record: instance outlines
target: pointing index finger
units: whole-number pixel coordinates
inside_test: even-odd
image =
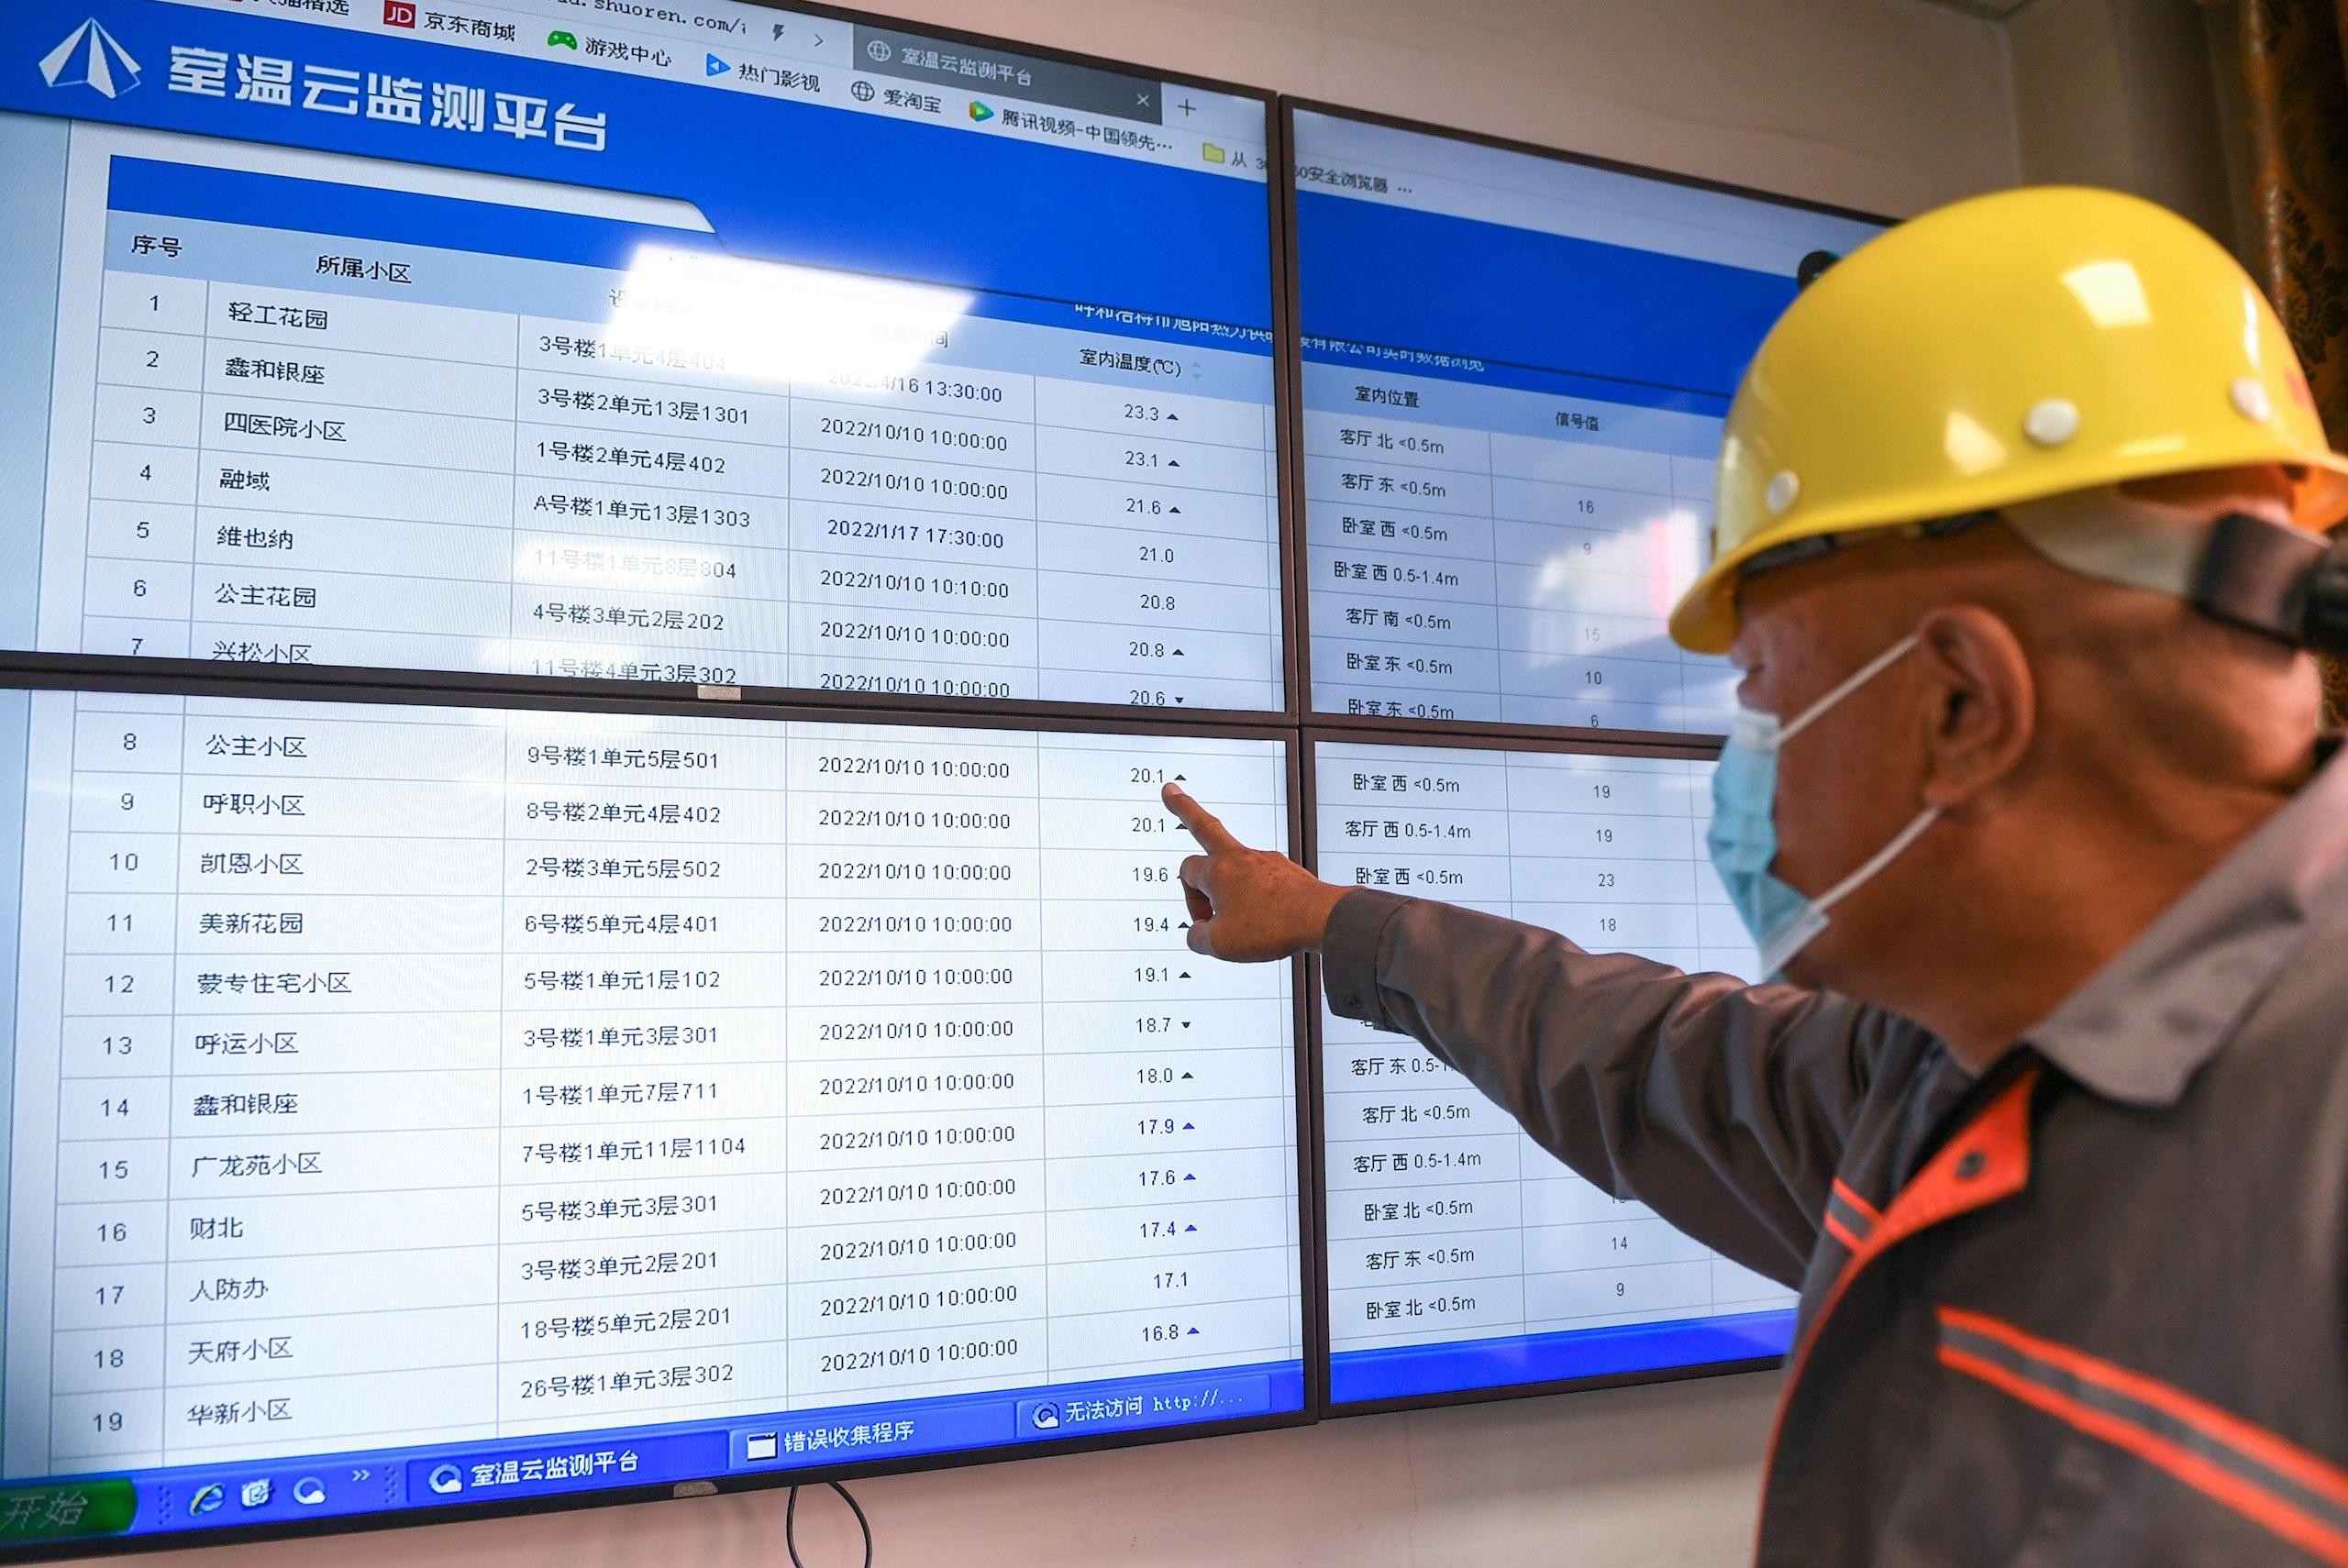
[[[1168,782],[1161,791],[1164,802],[1204,849],[1213,854],[1244,847],[1218,819],[1177,785]]]

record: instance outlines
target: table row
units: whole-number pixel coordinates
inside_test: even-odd
[[[929,1397],[1295,1358],[1299,1338],[1293,1297],[1005,1323],[982,1329],[914,1331],[805,1342],[763,1342],[670,1355],[584,1355],[503,1368],[496,1362],[314,1379],[266,1377],[221,1386],[54,1395],[50,1407],[52,1458],[59,1469],[265,1457],[410,1441],[449,1444],[482,1438],[575,1430],[624,1422],[718,1419],[821,1408],[862,1397]]]
[[[1235,633],[1195,633],[1124,641],[1129,658],[1106,657],[1097,668],[1038,656],[1037,665],[970,666],[942,655],[882,658],[698,649],[648,635],[608,634],[544,636],[459,635],[391,631],[338,631],[289,624],[93,619],[83,627],[83,651],[98,654],[194,657],[217,663],[294,667],[333,665],[433,671],[449,670],[583,679],[786,688],[844,693],[1117,705],[1179,712],[1277,710],[1283,689],[1276,651],[1267,638]],[[1243,644],[1261,654],[1265,674],[1257,678],[1192,675],[1182,659],[1195,641],[1209,654]],[[1046,623],[1043,640],[1050,644],[1055,625]]]
[[[232,1325],[176,1323],[161,1331],[118,1327],[61,1331],[53,1343],[59,1394],[168,1388],[181,1392],[267,1380],[317,1379],[490,1363],[505,1368],[570,1364],[602,1354],[688,1354],[760,1343],[820,1347],[903,1332],[1069,1325],[1124,1311],[1142,1299],[1152,1312],[1188,1314],[1205,1308],[1282,1300],[1293,1286],[1295,1253],[1278,1244],[1186,1260],[1180,1267],[1137,1264],[1076,1264],[974,1271],[947,1264],[928,1276],[865,1285],[748,1286],[713,1290],[648,1286],[637,1298],[554,1307],[524,1303],[419,1308],[310,1316],[289,1313]],[[1143,1345],[1112,1347],[1130,1355]]]
[[[1440,1282],[1369,1286],[1331,1292],[1331,1347],[1339,1353],[1370,1346],[1466,1341],[1767,1310],[1792,1306],[1792,1293],[1723,1259],[1700,1258],[1649,1265],[1479,1279],[1446,1285]]]
[[[103,1139],[57,1145],[56,1203],[125,1203],[182,1198],[428,1191],[443,1203],[447,1189],[472,1190],[492,1205],[501,1187],[677,1180],[740,1174],[888,1173],[918,1160],[997,1163],[1008,1176],[1040,1159],[1103,1156],[1156,1159],[1160,1169],[1180,1169],[1185,1156],[1208,1151],[1291,1148],[1295,1133],[1289,1098],[1189,1100],[1171,1095],[1158,1101],[1024,1110],[703,1119],[653,1112],[616,1125],[437,1127],[344,1132],[209,1132],[152,1139]]]
[[[593,506],[581,513],[526,497],[509,520],[476,523],[404,522],[226,506],[105,502],[93,505],[84,613],[125,615],[124,598],[167,598],[174,588],[208,605],[204,587],[251,573],[288,574],[338,598],[351,580],[659,591],[723,601],[866,603],[912,609],[975,610],[1014,618],[1063,608],[1071,579],[1132,577],[1178,588],[1270,588],[1279,585],[1278,551],[1267,538],[1179,530],[1170,519],[1115,516],[1074,521],[1016,519],[975,529],[929,512],[861,507],[852,515],[815,502],[734,509],[725,524],[699,505],[670,529],[644,525],[633,505]]]
[[[1276,741],[769,720],[710,719],[595,712],[296,701],[252,698],[41,693],[37,718],[59,749],[42,754],[43,765],[70,762],[72,772],[504,782],[528,801],[540,782],[585,784],[632,781],[746,790],[850,790],[874,795],[1124,800],[1165,821],[1157,789],[1176,777],[1235,805],[1283,800],[1282,746]]]
[[[171,778],[109,771],[104,751],[74,770],[74,829],[98,860],[75,869],[102,877],[115,849],[165,836],[195,850],[274,844],[303,850],[310,864],[371,876],[370,856],[502,842],[519,851],[550,840],[570,850],[668,843],[714,854],[744,847],[804,850],[804,860],[844,848],[904,851],[930,856],[1007,856],[1031,869],[1036,853],[1146,854],[1188,838],[1151,791],[1109,761],[1091,795],[978,790],[949,794],[879,791],[832,785],[757,790],[677,781],[587,783],[496,777],[362,778],[288,763],[272,769],[207,765]],[[1276,801],[1228,802],[1234,831],[1261,839],[1282,829]],[[463,896],[480,885],[471,874],[446,884],[391,877],[405,890]],[[1638,832],[1634,803],[1627,799],[1622,812],[1598,820]]]
[[[546,961],[514,964],[494,952],[418,955],[303,954],[277,959],[270,953],[72,955],[66,959],[60,1009],[66,1019],[265,1018],[273,1010],[400,1014],[501,1008],[515,1012],[588,1004],[775,1010],[792,1004],[859,1005],[887,1013],[928,1001],[1008,1005],[1050,1000],[1121,1002],[1155,1010],[1204,999],[1284,999],[1289,971],[1276,965],[1235,972],[1190,957],[1125,949],[1024,953],[949,948],[929,951],[879,947],[843,953],[722,954],[682,962],[654,958],[571,966]],[[1263,1015],[1285,1017],[1284,1006]]]
[[[56,1206],[56,1257],[67,1266],[176,1261],[193,1264],[306,1255],[323,1236],[360,1235],[376,1249],[409,1252],[445,1246],[548,1245],[738,1234],[772,1241],[786,1230],[836,1231],[871,1224],[1038,1219],[1048,1208],[1123,1212],[1135,1220],[1163,1219],[1168,1209],[1291,1196],[1299,1184],[1293,1141],[1267,1145],[1146,1151],[1135,1154],[999,1157],[985,1151],[917,1150],[873,1168],[553,1181],[537,1178],[498,1179],[493,1170],[475,1187],[439,1187],[436,1172],[408,1172],[408,1182],[371,1190],[127,1198],[115,1193]],[[1151,1231],[1149,1250],[1199,1231]],[[77,1144],[72,1158],[94,1153]]]
[[[791,1118],[794,1139],[825,1143],[825,1132],[841,1126],[933,1126],[930,1117],[980,1115],[1002,1149],[1058,1141],[1071,1118],[1135,1107],[1155,1114],[1174,1102],[1187,1109],[1220,1101],[1278,1099],[1294,1084],[1293,1059],[1277,1026],[1253,1045],[1194,1050],[1086,1052],[1080,1040],[1061,1038],[1047,1052],[969,1058],[914,1058],[882,1062],[781,1060],[664,1068],[421,1069],[403,1064],[390,1071],[179,1073],[167,1081],[111,1078],[75,1082],[61,1091],[58,1136],[61,1142],[101,1141],[111,1145],[167,1138],[187,1145],[239,1133],[275,1139],[398,1128],[408,1132],[491,1129],[513,1131]],[[1047,1112],[1062,1131],[1047,1133]]]
[[[1295,1277],[1292,1228],[1279,1199],[1231,1201],[1170,1209],[1179,1233],[1146,1234],[1143,1220],[1120,1210],[881,1226],[724,1233],[612,1244],[543,1242],[385,1252],[323,1251],[298,1257],[59,1267],[55,1275],[54,1331],[157,1330],[345,1316],[363,1337],[367,1322],[430,1308],[618,1309],[676,1293],[718,1302],[756,1287],[819,1286],[809,1309],[834,1332],[895,1326],[887,1301],[947,1281],[1013,1286],[1055,1268],[1047,1290],[1054,1315],[1103,1313],[1137,1301],[1275,1297],[1291,1288]],[[1030,1289],[1023,1307],[1014,1299],[965,1302],[965,1321],[1037,1312],[1045,1297]],[[523,1353],[491,1335],[486,1359]],[[875,1246],[903,1249],[884,1258],[871,1255]],[[942,1312],[933,1326],[953,1328],[955,1319]]]
[[[113,411],[121,429],[154,430],[142,417],[121,422],[118,412],[127,397],[166,403],[197,395],[315,408],[391,410],[513,423],[524,417],[568,418],[603,426],[722,434],[734,438],[857,449],[923,449],[992,466],[1027,467],[1049,431],[1087,431],[1262,451],[1269,446],[1268,411],[1262,403],[1054,378],[976,372],[968,385],[1002,395],[952,400],[905,392],[867,392],[830,377],[785,381],[659,373],[616,359],[581,364],[576,355],[533,351],[518,365],[307,342],[266,351],[248,338],[205,333],[183,318],[172,329],[108,326],[99,335],[97,368],[102,430]],[[551,323],[538,337],[550,342],[565,333]]]
[[[419,402],[482,374],[475,367],[607,379],[637,386],[727,393],[768,393],[910,413],[982,415],[1019,423],[1152,432],[1240,445],[1269,441],[1274,365],[1269,352],[1191,348],[1189,370],[1212,363],[1211,383],[1261,395],[1222,397],[1168,390],[1101,361],[1101,332],[1045,327],[978,315],[959,322],[954,336],[991,340],[1009,356],[1096,372],[1075,376],[958,363],[948,355],[909,356],[902,370],[873,365],[869,347],[830,364],[820,352],[759,357],[737,321],[732,333],[684,342],[659,315],[589,319],[482,309],[149,271],[108,271],[101,305],[98,379],[193,388],[212,384],[199,369],[215,352],[292,371],[227,378],[338,392],[349,387],[415,386]],[[761,288],[746,296],[708,284],[688,286],[676,301],[689,315],[744,296],[770,321],[776,294]],[[882,329],[889,307],[839,299],[817,313]],[[202,347],[205,357],[148,364],[158,337],[178,343],[184,356]],[[813,269],[778,285],[825,286]],[[642,290],[645,278],[615,272],[613,284]],[[869,290],[872,280],[850,278],[850,286]],[[544,272],[523,275],[544,289]]]
[[[129,1018],[105,1014],[62,1019],[56,1029],[62,1078],[134,1080],[228,1073],[272,1081],[396,1068],[419,1073],[503,1069],[509,1074],[615,1068],[671,1073],[725,1064],[821,1063],[873,1068],[913,1060],[946,1060],[990,1070],[1008,1062],[1043,1062],[1061,1053],[1119,1053],[1143,1066],[1191,1051],[1292,1051],[1291,1012],[1286,999],[1168,999],[1150,1004],[1053,1001],[1006,1005],[918,1004],[882,999],[774,1008],[709,1008],[636,999],[591,1009],[554,999],[516,1010],[461,1006],[434,1011],[326,1012],[306,1006],[224,1006],[209,1016]]]

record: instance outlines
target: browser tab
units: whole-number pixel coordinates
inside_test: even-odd
[[[854,60],[858,68],[870,73],[967,89],[989,88],[1015,94],[1024,101],[1153,125],[1164,124],[1161,84],[1157,81],[976,45],[859,25],[854,28]]]

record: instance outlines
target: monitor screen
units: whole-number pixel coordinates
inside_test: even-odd
[[[1734,682],[1726,662],[1683,654],[1666,635],[1667,612],[1707,556],[1715,458],[1729,402],[1743,368],[1808,269],[1864,241],[1881,225],[1773,200],[1301,109],[1293,117],[1311,709],[1323,713],[1645,732],[1725,733]]]
[[[1409,1400],[1689,1368],[1781,1355],[1790,1336],[1794,1292],[1710,1252],[1637,1203],[1613,1198],[1533,1143],[1500,1108],[1414,1042],[1325,1011],[1321,1018],[1332,1405]],[[1320,741],[1312,747],[1318,871],[1329,880],[1442,900],[1556,930],[1589,949],[1634,952],[1688,969],[1752,974],[1755,954],[1701,848],[1710,762],[1657,757]]]
[[[1223,710],[1284,706],[1265,100],[1001,48],[725,0],[659,7],[518,0],[452,10],[404,0],[259,7],[224,0],[19,0],[1,22],[0,242],[0,649]]]
[[[1180,777],[1256,843],[1288,843],[1287,744],[1272,739],[270,699],[218,694],[0,691],[0,969],[17,1050],[6,1093],[5,1412],[0,1424],[0,1544],[312,1522],[883,1463],[956,1452],[1297,1419],[1303,1408],[1293,1000],[1289,966],[1222,966],[1184,951],[1174,869],[1188,843],[1157,801],[1161,782]]]

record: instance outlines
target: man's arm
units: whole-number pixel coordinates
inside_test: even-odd
[[[1195,951],[1240,961],[1266,961],[1312,949],[1324,953],[1324,985],[1335,1011],[1415,1036],[1514,1117],[1541,1145],[1616,1197],[1636,1198],[1703,1242],[1775,1279],[1797,1282],[1812,1248],[1830,1183],[1869,1084],[1879,1070],[1901,1071],[1932,1043],[1915,1025],[1836,997],[1784,987],[1751,987],[1725,975],[1693,976],[1634,956],[1589,955],[1555,933],[1450,905],[1324,884],[1282,856],[1244,846],[1188,795],[1169,785],[1165,799],[1205,850],[1181,867]]]
[[[1670,1222],[1732,1258],[1781,1282],[1798,1282],[1815,1242],[1829,1187],[1868,1086],[1888,1057],[1901,1065],[1931,1043],[1913,1025],[1838,997],[1786,987],[1752,987],[1725,975],[1693,975],[1628,955],[1590,955],[1553,932],[1441,903],[1355,889],[1333,906],[1322,942],[1324,988],[1334,1011],[1414,1036],[1515,1118],[1536,1143],[1605,1190],[1645,1202]]]

